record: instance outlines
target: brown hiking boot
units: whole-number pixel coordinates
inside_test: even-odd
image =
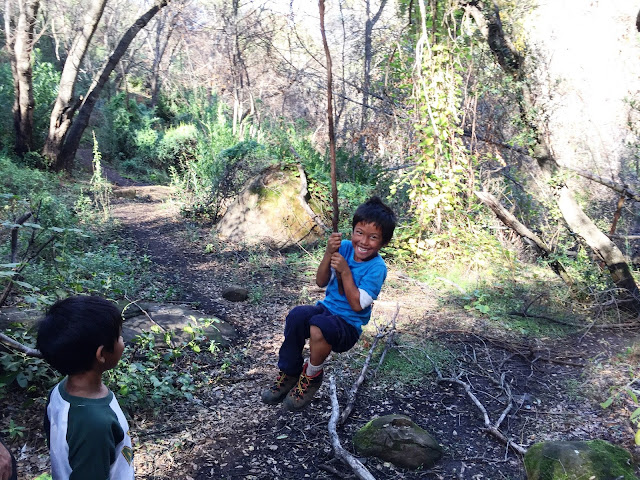
[[[304,364],[303,371],[298,379],[297,384],[293,387],[285,398],[284,405],[288,410],[295,411],[303,409],[313,400],[314,396],[322,384],[324,371],[321,371],[312,377],[307,376],[306,371],[307,363]]]
[[[276,380],[273,385],[262,391],[261,396],[262,402],[266,404],[273,405],[281,402],[289,392],[296,384],[298,380],[298,377],[285,374],[284,372],[280,371]]]

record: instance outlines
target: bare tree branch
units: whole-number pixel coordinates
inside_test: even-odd
[[[385,327],[377,333],[371,346],[368,353],[359,376],[352,386],[349,392],[347,404],[341,416],[339,424],[343,424],[347,419],[354,407],[357,391],[361,384],[364,382],[367,370],[374,351],[380,339],[387,335],[388,324]],[[395,314],[391,322],[395,330],[395,322],[400,310],[400,306],[397,305]]]
[[[42,354],[39,350],[28,347],[20,343],[8,336],[1,332],[0,333],[0,343],[4,344],[29,356],[40,358],[42,358]]]
[[[526,454],[526,448],[514,442],[499,430],[499,426],[512,408],[511,399],[497,422],[492,424],[487,411],[480,401],[473,392],[469,383],[460,380],[459,376],[455,377],[444,377],[436,363],[432,360],[430,356],[426,355],[432,364],[436,373],[438,383],[453,383],[463,387],[467,395],[480,411],[483,417],[484,427],[483,431],[487,432],[501,441],[509,448],[521,455]]]
[[[373,476],[360,461],[344,449],[341,445],[336,429],[338,418],[340,414],[336,390],[334,375],[330,375],[330,393],[331,397],[332,413],[328,423],[328,429],[331,442],[335,456],[351,468],[357,477],[362,480],[376,480]]]

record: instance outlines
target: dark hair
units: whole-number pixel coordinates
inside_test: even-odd
[[[72,375],[90,370],[93,366],[97,349],[102,345],[106,351],[112,352],[121,332],[122,320],[120,309],[113,303],[100,297],[90,296],[74,296],[59,301],[52,305],[39,325],[36,346],[40,351],[46,361],[63,375]]]
[[[378,196],[373,196],[368,200],[357,208],[353,216],[352,229],[360,222],[367,223],[372,223],[381,229],[383,243],[387,244],[391,239],[396,226],[396,217],[393,211],[386,205],[382,201]]]

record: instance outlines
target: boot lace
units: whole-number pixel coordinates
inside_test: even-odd
[[[297,384],[294,388],[293,394],[299,398],[303,397],[307,390],[309,386],[311,381],[310,377],[308,377],[306,373],[302,373],[300,376]]]
[[[271,388],[275,391],[279,390],[287,376],[284,372],[280,372],[280,373],[275,383]]]

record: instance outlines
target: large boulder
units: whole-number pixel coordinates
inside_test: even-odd
[[[286,169],[279,165],[272,165],[248,182],[241,193],[229,207],[217,225],[217,233],[223,239],[236,243],[255,245],[264,244],[272,248],[281,249],[289,247],[303,241],[314,241],[325,233],[317,223],[317,218],[304,198],[307,192],[306,179],[301,168],[296,170]]]
[[[377,457],[401,467],[414,469],[419,468],[431,468],[442,455],[442,448],[429,433],[417,425],[408,416],[395,414],[380,417],[370,421],[355,434],[353,440],[354,447],[360,455]]]
[[[590,441],[559,441],[538,443],[530,447],[524,457],[524,462],[528,480],[579,480],[583,479],[596,480],[637,480],[629,452],[604,440],[592,440]]]

